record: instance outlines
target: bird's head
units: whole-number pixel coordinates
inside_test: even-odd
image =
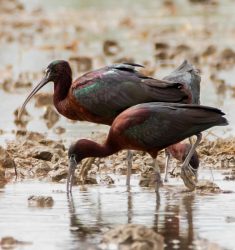
[[[67,192],[71,192],[72,188],[75,170],[78,164],[85,158],[89,157],[92,150],[92,149],[90,145],[90,141],[85,139],[81,139],[83,140],[79,140],[71,145],[69,148],[68,153],[69,163],[69,167],[67,181]]]
[[[71,83],[72,79],[72,73],[71,68],[68,62],[63,60],[55,60],[49,64],[45,71],[45,75],[44,76],[37,86],[33,89],[26,99],[21,108],[18,114],[18,119],[20,119],[21,115],[24,110],[26,105],[33,96],[44,86],[48,83],[50,82],[54,82],[54,84],[57,84],[58,80],[64,78],[69,82]]]

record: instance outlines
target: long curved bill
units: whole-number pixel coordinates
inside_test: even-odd
[[[49,76],[49,72],[46,72],[46,74],[36,87],[34,88],[24,102],[20,109],[18,113],[18,120],[20,120],[22,114],[27,104],[34,95],[45,85],[50,81]]]
[[[75,171],[77,164],[76,160],[75,159],[75,158],[70,157],[69,162],[69,168],[67,180],[67,193],[71,193],[72,192],[72,188],[74,176]]]

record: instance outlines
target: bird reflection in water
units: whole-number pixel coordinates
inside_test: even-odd
[[[154,231],[164,236],[165,250],[175,249],[186,249],[193,244],[194,237],[193,216],[193,206],[195,198],[195,194],[189,193],[179,197],[175,197],[178,201],[176,204],[175,200],[172,205],[172,193],[170,192],[166,194],[164,206],[164,210],[160,210],[160,205],[156,203],[156,209],[155,214],[154,225],[153,227]]]
[[[114,210],[107,209],[112,203],[103,196],[108,193],[102,193],[99,189],[95,196],[97,198],[94,202],[92,193],[88,190],[84,191],[82,195],[79,196],[79,204],[74,204],[73,196],[69,195],[67,196],[70,219],[70,229],[75,243],[79,245],[89,246],[90,249],[93,249],[105,231],[120,224],[139,224],[143,221],[141,217],[148,215],[147,221],[152,218],[152,224],[151,222],[147,225],[153,228],[154,231],[164,236],[165,249],[171,249],[175,248],[182,249],[188,249],[188,246],[193,245],[194,236],[193,217],[193,206],[195,198],[195,194],[179,194],[181,193],[172,194],[172,191],[163,191],[161,203],[160,205],[159,199],[153,201],[154,211],[146,202],[146,208],[141,211],[138,208],[138,199],[134,198],[142,194],[128,188],[127,192],[122,192],[119,207],[117,207],[117,203],[113,203],[113,209]],[[125,206],[122,202],[126,202],[126,212],[125,214],[120,208]],[[114,200],[117,193],[113,195]],[[152,195],[156,195],[153,191]],[[145,191],[141,189],[140,192]]]
[[[97,220],[96,218],[97,225],[94,226],[93,224],[86,225],[78,218],[78,214],[77,214],[73,198],[73,195],[67,195],[68,206],[70,219],[70,231],[79,238],[79,240],[85,241],[87,236],[91,235],[95,233],[99,233],[101,232],[99,228],[99,223],[101,220],[101,216],[99,213],[101,211],[100,206],[100,202],[98,202],[98,213]]]

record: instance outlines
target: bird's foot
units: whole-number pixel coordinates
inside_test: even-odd
[[[197,169],[193,169],[190,165],[190,164],[186,166],[184,166],[182,167],[181,172],[181,177],[184,182],[185,186],[190,190],[192,191],[193,190],[196,188],[197,180],[198,182],[197,177]]]

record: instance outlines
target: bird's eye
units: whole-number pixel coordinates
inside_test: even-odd
[[[47,70],[46,68],[44,72],[46,76],[47,77],[48,77],[50,73],[50,69],[48,67]]]
[[[76,160],[76,158],[75,154],[71,154],[69,158],[72,160]]]

